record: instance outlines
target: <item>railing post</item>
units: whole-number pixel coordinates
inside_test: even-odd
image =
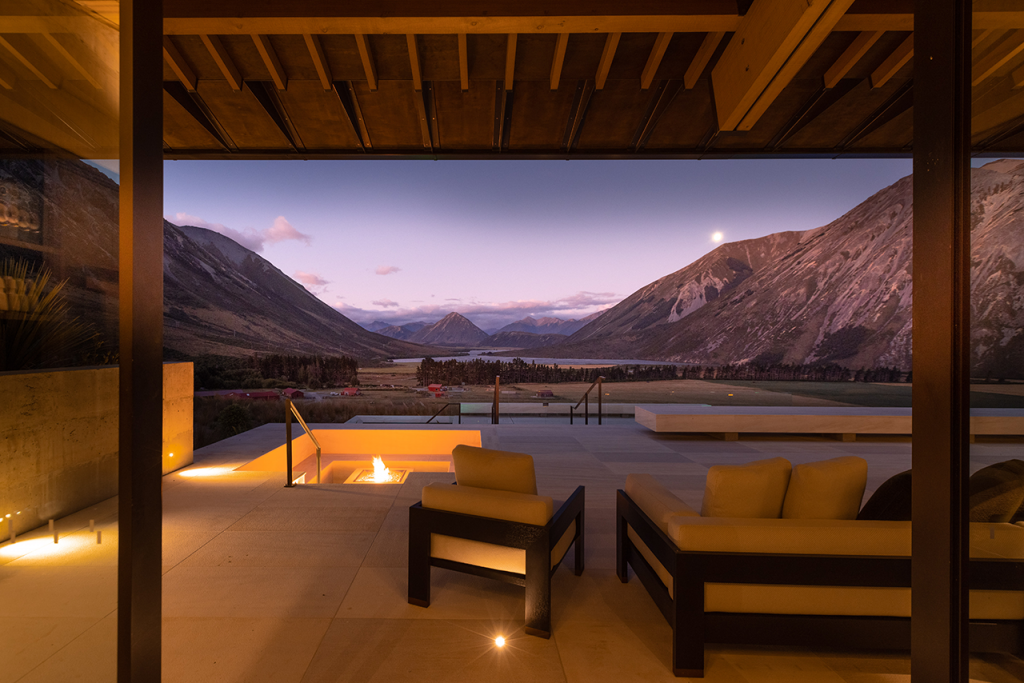
[[[589,392],[584,396],[585,406],[585,425],[589,425]]]
[[[597,380],[598,396],[598,425],[601,426],[602,424],[603,410],[603,377],[599,376]]]
[[[574,406],[570,405],[570,425],[574,424],[573,420],[574,414]]]
[[[317,445],[316,449],[317,467],[317,484],[321,484],[321,447]]]
[[[492,415],[492,424],[496,425],[500,423],[500,376],[495,376],[494,395],[494,401]]]
[[[292,472],[292,413],[291,398],[285,398],[286,416],[285,424],[286,426],[286,472],[287,476],[286,487],[294,487],[294,482]]]

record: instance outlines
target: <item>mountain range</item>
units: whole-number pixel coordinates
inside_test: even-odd
[[[811,364],[835,363],[852,368],[885,366],[911,369],[912,236],[913,220],[912,178],[908,176],[885,188],[827,226],[805,231],[784,232],[721,246],[691,264],[640,289],[559,344],[533,351],[539,355],[558,357],[623,357],[710,364],[750,362]],[[1003,160],[973,170],[972,179],[972,358],[974,375],[1021,376],[1024,363],[1024,162]]]
[[[536,334],[548,334],[569,335],[573,334],[601,315],[602,311],[595,313],[578,320],[574,319],[564,320],[554,317],[533,318],[529,316],[498,329],[495,334],[506,332],[522,332]]]

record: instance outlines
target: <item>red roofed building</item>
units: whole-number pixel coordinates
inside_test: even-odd
[[[356,396],[360,394],[359,389],[354,387],[350,387],[341,390],[341,396]]]
[[[304,398],[304,393],[300,390],[292,388],[288,388],[283,391],[285,396],[291,399],[300,399]]]
[[[442,384],[437,383],[428,385],[427,389],[429,393],[438,398],[443,397],[447,395]]]

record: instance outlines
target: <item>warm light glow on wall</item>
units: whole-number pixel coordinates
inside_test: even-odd
[[[31,555],[36,558],[69,554],[91,546],[96,542],[86,536],[77,535],[61,537],[59,544],[55,544],[50,536],[25,540],[20,540],[0,546],[0,559],[14,559]]]

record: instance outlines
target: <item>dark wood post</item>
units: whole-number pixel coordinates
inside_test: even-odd
[[[913,439],[912,676],[915,682],[966,681],[968,676],[968,531],[966,501],[969,456],[970,256],[970,202],[971,0],[915,0],[914,113],[913,348]]]
[[[293,467],[292,432],[292,421],[291,398],[285,398],[285,405],[286,417],[285,421],[286,431],[286,487],[294,487]]]
[[[120,683],[159,682],[161,677],[162,444],[163,390],[163,167],[162,118],[163,111],[162,0],[123,0],[120,4],[119,149],[120,171],[119,216],[119,521],[118,576],[117,679]]]

